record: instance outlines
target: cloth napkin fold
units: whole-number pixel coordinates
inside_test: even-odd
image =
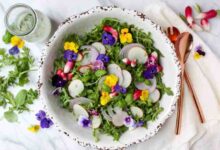
[[[220,116],[220,104],[219,106],[220,98],[220,69],[218,69],[220,65],[220,61],[213,53],[207,45],[201,40],[197,34],[193,31],[181,20],[179,16],[174,13],[165,3],[161,2],[155,2],[147,6],[144,10],[144,12],[148,18],[161,26],[164,30],[170,26],[175,26],[182,32],[186,31],[190,32],[193,36],[194,42],[193,46],[193,50],[190,55],[186,65],[186,70],[189,75],[198,97],[205,115],[206,120],[206,124],[201,124],[199,119],[195,105],[186,83],[185,84],[185,88],[183,110],[182,131],[180,135],[175,135],[175,129],[176,113],[170,118],[168,120],[158,134],[151,139],[134,147],[138,149],[142,150],[146,148],[151,150],[164,149],[171,149],[175,150],[186,149],[190,149],[192,145],[204,135],[205,135],[208,130],[218,123]],[[197,45],[201,45],[205,52],[206,52],[206,56],[198,60],[194,60],[193,57],[194,50]]]

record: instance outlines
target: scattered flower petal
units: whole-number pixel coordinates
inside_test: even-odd
[[[37,120],[41,121],[42,119],[46,118],[46,112],[42,110],[38,110],[40,111],[36,114],[35,115],[37,119]]]
[[[37,133],[39,131],[40,127],[39,125],[31,125],[31,126],[27,128],[30,132]]]
[[[23,48],[25,43],[22,39],[16,36],[13,36],[11,39],[11,43],[13,46],[17,46],[19,48]]]
[[[51,127],[54,123],[53,122],[50,118],[45,118],[41,120],[40,123],[41,128],[47,128]]]
[[[11,55],[15,55],[19,53],[20,51],[18,47],[16,46],[15,46],[10,49],[9,50],[9,54]]]
[[[79,116],[78,121],[78,125],[82,126],[82,127],[86,128],[91,126],[91,120],[89,120],[89,118],[85,116]]]

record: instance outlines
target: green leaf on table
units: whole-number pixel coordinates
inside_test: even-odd
[[[27,97],[27,90],[23,89],[24,90],[19,91],[15,98],[16,105],[19,107],[20,106],[24,105]]]
[[[11,39],[13,35],[8,31],[6,29],[5,33],[2,38],[3,42],[6,44],[10,43]]]
[[[167,95],[173,95],[173,93],[170,87],[165,87],[164,90]]]
[[[188,24],[186,18],[183,14],[179,13],[179,17],[187,24]]]
[[[4,115],[5,119],[9,122],[17,122],[18,120],[17,114],[10,110],[4,113]]]
[[[194,8],[197,13],[201,13],[202,11],[202,10],[199,4],[196,3],[194,7]]]

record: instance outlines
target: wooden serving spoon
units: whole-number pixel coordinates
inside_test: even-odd
[[[176,43],[175,41],[175,46],[177,55],[179,58],[180,63],[181,67],[181,87],[180,96],[178,100],[177,114],[176,125],[176,134],[179,134],[181,129],[182,119],[183,104],[184,90],[184,80],[185,64],[192,48],[193,37],[192,36],[189,32],[182,32],[178,37]]]

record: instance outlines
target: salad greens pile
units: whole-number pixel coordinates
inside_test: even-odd
[[[33,104],[33,101],[38,97],[38,93],[37,90],[33,90],[32,88],[28,90],[24,89],[21,89],[14,97],[14,95],[9,89],[10,87],[19,86],[23,86],[29,82],[29,79],[28,74],[32,69],[34,61],[33,57],[30,54],[30,49],[26,47],[23,47],[19,55],[12,55],[8,53],[7,53],[6,49],[2,48],[0,50],[0,69],[2,69],[5,67],[11,66],[13,69],[10,70],[6,76],[0,76],[0,83],[1,81],[0,90],[0,106],[8,110],[4,113],[4,117],[10,122],[16,122],[18,119],[16,112],[21,113],[24,111],[29,111],[28,106],[29,104]],[[10,43],[10,41],[13,36],[7,30],[4,36],[3,35],[3,40],[6,44]]]
[[[113,18],[105,18],[90,31],[82,35],[73,34],[65,36],[64,43],[64,52],[61,48],[58,53],[57,58],[54,62],[54,68],[52,80],[52,84],[55,88],[54,95],[59,96],[61,106],[73,112],[77,119],[78,124],[83,127],[91,127],[96,141],[99,141],[99,134],[106,134],[112,136],[114,140],[119,140],[120,136],[126,131],[139,127],[147,127],[148,121],[154,121],[163,110],[159,102],[164,94],[171,95],[173,94],[170,88],[165,86],[162,80],[163,72],[159,59],[163,56],[159,50],[154,47],[154,43],[150,32],[147,33],[133,25],[121,22],[117,19]]]

